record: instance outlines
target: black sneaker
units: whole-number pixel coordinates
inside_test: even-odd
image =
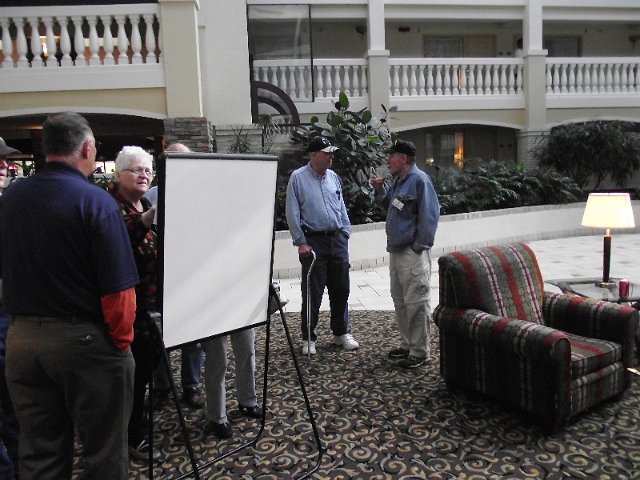
[[[403,359],[398,362],[398,366],[408,369],[416,368],[426,363],[427,363],[427,359],[423,357],[417,357],[410,355]]]
[[[388,357],[391,358],[407,358],[409,355],[409,350],[406,350],[400,347],[392,350],[388,352]]]
[[[188,388],[183,391],[183,399],[190,407],[195,408],[202,408],[205,404],[205,400],[203,395],[199,392],[197,388]]]
[[[209,421],[204,425],[203,429],[206,433],[210,433],[214,435],[220,439],[227,439],[233,436],[232,428],[228,422],[220,423]]]

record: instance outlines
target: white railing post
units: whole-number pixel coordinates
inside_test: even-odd
[[[450,65],[446,64],[447,65],[443,65],[443,91],[444,95],[451,95],[451,76]]]
[[[42,21],[45,26],[45,43],[47,50],[47,54],[45,62],[48,67],[55,66],[57,65],[56,52],[57,54],[57,47],[54,35],[53,28],[54,19],[50,16],[45,16],[47,17],[42,17]]]
[[[154,18],[154,14],[143,14],[143,17],[145,25],[145,42],[146,54],[145,63],[157,63],[156,50],[156,43],[154,31],[153,26]]]
[[[452,86],[451,91],[452,95],[456,95],[456,96],[460,94],[459,87],[460,87],[459,82],[460,69],[459,65],[455,64],[452,67]]]
[[[583,93],[584,91],[584,81],[583,72],[584,66],[583,64],[579,64],[577,65],[576,66],[576,80],[575,78],[576,86],[575,91],[578,93]]]
[[[333,67],[334,74],[333,81],[333,97],[338,97],[341,89],[340,71],[341,67],[337,65]]]
[[[29,62],[27,58],[28,48],[25,32],[25,19],[21,17],[18,18],[14,18],[14,22],[16,26],[17,31],[16,46],[18,56],[17,67],[20,68],[29,67]]]
[[[8,18],[0,18],[0,28],[2,28],[2,43],[4,59],[2,64],[2,68],[8,68],[14,66],[13,57],[13,44],[10,33],[10,22]]]
[[[60,27],[60,48],[62,55],[60,62],[60,66],[73,66],[73,61],[71,57],[71,42],[68,29],[68,25],[69,19],[65,16],[57,16],[58,23]]]
[[[30,45],[33,56],[31,63],[31,67],[37,68],[45,66],[45,62],[42,57],[43,51],[42,45],[40,40],[39,29],[39,22],[38,17],[29,17],[27,20],[30,25],[31,29]]]
[[[88,65],[96,65],[100,64],[99,53],[99,49],[100,49],[97,31],[97,17],[94,15],[90,15],[86,17],[86,19],[89,26],[89,47],[90,55]]]
[[[431,64],[427,66],[427,95],[433,95],[434,93],[434,68]]]
[[[132,64],[139,64],[143,63],[143,59],[141,54],[142,46],[142,42],[139,27],[140,16],[136,14],[137,15],[130,15],[129,18],[131,25],[131,46],[133,54],[131,61]]]
[[[442,95],[443,93],[443,89],[442,70],[443,66],[439,63],[437,66],[436,64],[435,81],[435,94],[438,95]]]
[[[512,95],[516,93],[515,82],[516,76],[515,71],[518,67],[518,65],[510,65],[508,68],[508,77],[507,81],[508,85],[508,91],[507,91],[509,95]]]
[[[418,73],[417,71],[418,79],[418,95],[423,97],[426,93],[425,86],[425,66],[421,64],[418,68]]]
[[[467,70],[468,68],[468,74],[467,89],[468,95],[476,96],[475,82],[476,78],[476,71],[479,65],[468,65]]]
[[[114,45],[113,36],[111,31],[112,19],[111,15],[103,15],[101,19],[103,26],[103,47],[105,55],[103,61],[103,65],[115,65],[115,60],[113,54],[114,49]]]
[[[324,83],[323,79],[324,75],[322,66],[316,66],[315,69],[316,69],[315,98],[324,98]]]
[[[505,96],[508,92],[507,84],[506,65],[502,65],[498,68],[500,68],[500,94]]]
[[[118,26],[117,40],[118,48],[118,54],[117,63],[120,65],[125,64],[129,64],[128,51],[128,40],[126,34],[125,28],[126,18],[124,15],[115,15],[114,18]]]
[[[492,82],[491,67],[492,66],[488,65],[485,68],[484,89],[484,94],[487,95],[491,95],[492,93]]]
[[[567,65],[568,71],[568,89],[569,93],[574,93],[576,92],[575,83],[576,79],[575,72],[576,65],[574,64],[569,64]]]
[[[76,54],[75,65],[78,66],[83,65],[87,65],[88,63],[85,56],[85,45],[83,36],[82,31],[83,17],[79,16],[72,16],[71,19],[73,23],[74,27],[74,47]]]
[[[354,65],[353,70],[353,97],[357,97],[361,96],[360,89],[360,81],[359,83],[360,69],[363,67],[359,65]]]

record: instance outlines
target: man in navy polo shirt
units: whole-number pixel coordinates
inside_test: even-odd
[[[87,178],[95,169],[96,143],[90,126],[82,116],[69,112],[51,115],[43,124],[43,149],[47,160],[44,170],[11,186],[0,198],[0,276],[2,280],[4,305],[11,318],[7,341],[6,376],[21,430],[19,472],[21,480],[71,478],[75,428],[82,444],[84,476],[94,479],[124,479],[128,478],[127,425],[131,409],[134,363],[129,347],[133,334],[132,326],[135,315],[135,287],[138,277],[126,229],[117,206],[109,194],[88,182]]]

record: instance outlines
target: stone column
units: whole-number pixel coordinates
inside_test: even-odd
[[[368,80],[369,108],[374,115],[378,115],[381,110],[380,104],[388,108],[390,103],[389,88],[389,61],[390,51],[385,49],[385,23],[384,0],[369,0],[368,5],[368,50],[367,54],[368,66]]]
[[[524,129],[517,133],[517,149],[518,163],[522,165],[527,169],[532,169],[538,166],[537,161],[534,159],[533,152],[546,138],[550,132],[543,130],[530,130]]]
[[[197,10],[199,6],[199,0],[158,0],[160,8],[160,27],[162,55],[165,69],[167,113],[168,117],[199,117],[203,116],[199,40],[198,31]]]
[[[168,118],[164,120],[165,137],[165,146],[178,142],[185,144],[194,152],[202,152],[206,153],[214,151],[214,141],[212,128],[206,118],[202,117],[176,117],[172,118]]]

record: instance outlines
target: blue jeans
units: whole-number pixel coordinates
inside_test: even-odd
[[[181,383],[183,391],[189,390],[197,388],[200,383],[201,374],[201,370],[203,363],[203,351],[200,344],[191,344],[181,348]],[[160,364],[154,372],[154,388],[161,391],[170,389],[169,381],[166,375],[164,364]]]

